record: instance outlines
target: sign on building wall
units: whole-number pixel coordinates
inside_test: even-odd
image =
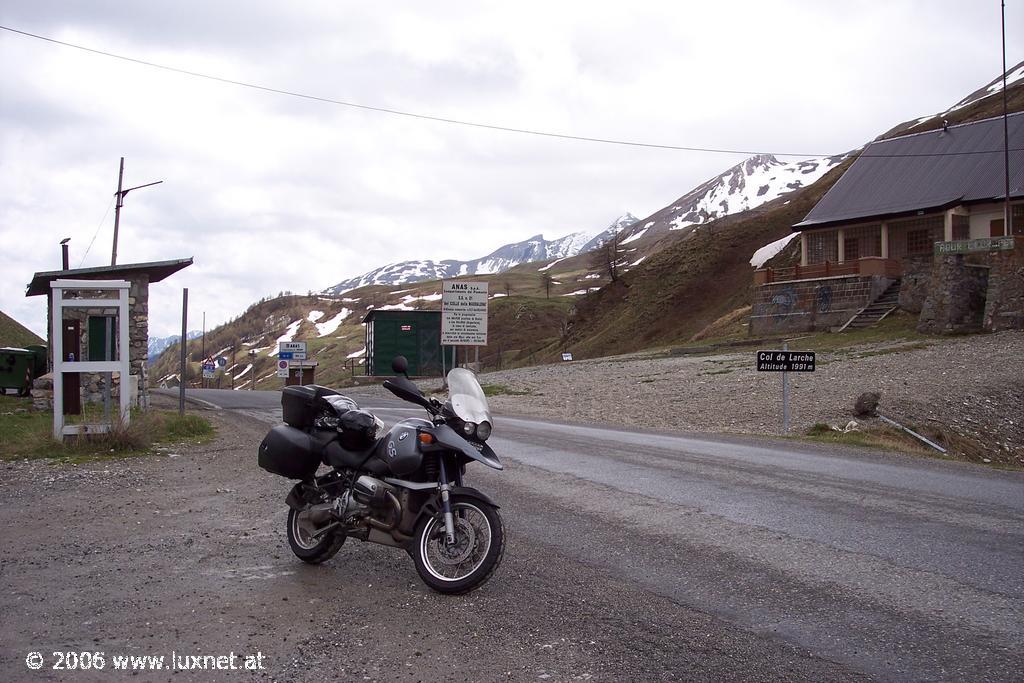
[[[441,345],[487,346],[488,282],[444,281],[442,291]]]
[[[1005,237],[983,238],[942,242],[934,242],[934,252],[936,256],[1007,250],[1014,250],[1015,241],[1013,237],[1003,236]]]

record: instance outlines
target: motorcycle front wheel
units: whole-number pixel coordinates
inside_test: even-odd
[[[494,507],[478,499],[464,496],[452,496],[450,502],[455,524],[455,544],[447,545],[443,513],[421,520],[417,527],[410,553],[421,578],[430,588],[445,594],[465,593],[477,588],[489,579],[499,566],[504,550],[504,532],[501,517]]]
[[[318,537],[314,536],[317,530],[316,525],[310,520],[307,512],[289,508],[287,527],[288,542],[294,554],[303,561],[312,564],[322,563],[335,555],[341,548],[346,538],[344,534],[333,531],[328,532]]]

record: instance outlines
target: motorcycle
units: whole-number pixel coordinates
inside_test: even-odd
[[[391,365],[397,376],[384,381],[382,385],[399,398],[425,408],[430,418],[406,418],[385,432],[383,421],[336,391],[317,385],[285,387],[282,394],[283,424],[273,427],[262,441],[258,454],[258,466],[276,475],[298,480],[288,495],[287,539],[294,554],[305,563],[322,563],[335,555],[348,538],[403,549],[410,554],[420,578],[431,588],[445,594],[467,593],[485,583],[498,568],[504,552],[504,530],[497,504],[481,491],[464,485],[465,467],[475,461],[500,471],[504,467],[488,443],[493,423],[484,393],[472,371],[456,367],[446,376],[450,394],[444,403],[424,395],[408,377],[408,360],[398,355]],[[329,469],[317,474],[323,464]]]

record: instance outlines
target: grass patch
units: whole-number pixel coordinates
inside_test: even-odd
[[[0,460],[54,458],[72,462],[81,462],[107,457],[128,457],[149,454],[155,444],[203,443],[212,439],[215,434],[213,426],[206,418],[191,414],[181,416],[171,411],[133,411],[129,425],[116,425],[110,433],[88,435],[68,439],[62,443],[52,439],[53,415],[51,411],[34,412],[27,409],[31,404],[30,400],[20,399],[16,405],[9,397],[0,397]]]
[[[530,391],[523,391],[512,389],[504,385],[489,385],[482,385],[483,393],[487,396],[509,395],[516,396],[529,395],[533,393]]]
[[[863,430],[839,431],[824,423],[817,423],[805,432],[806,437],[813,441],[821,443],[862,447],[919,454],[923,454],[927,452],[921,444],[902,432],[888,427],[869,427]],[[936,452],[932,451],[936,455],[940,455]]]

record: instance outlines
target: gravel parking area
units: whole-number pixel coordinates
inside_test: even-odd
[[[981,451],[970,458],[1024,466],[1024,332],[1014,331],[995,334],[855,347],[817,355],[817,370],[812,373],[790,373],[791,432],[802,433],[818,422],[842,427],[854,419],[853,404],[861,393],[872,390],[882,394],[878,412],[904,424],[937,427],[970,440]],[[524,394],[499,394],[489,399],[494,410],[558,419],[690,432],[781,434],[781,374],[755,371],[755,350],[745,350],[711,355],[666,357],[622,356],[482,374],[481,382]]]

